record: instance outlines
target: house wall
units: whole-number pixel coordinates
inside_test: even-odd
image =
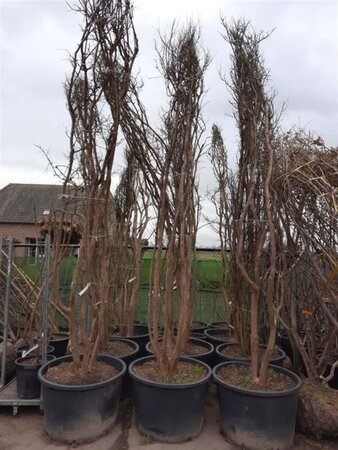
[[[0,223],[0,233],[6,237],[11,236],[21,243],[27,243],[27,238],[39,238],[38,227],[34,224],[12,224]]]

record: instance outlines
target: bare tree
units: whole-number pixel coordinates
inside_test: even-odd
[[[145,184],[151,198],[156,217],[155,236],[155,248],[152,262],[148,311],[148,316],[151,344],[162,375],[172,375],[176,369],[179,358],[185,349],[191,325],[195,290],[194,271],[194,257],[197,226],[197,218],[196,213],[198,200],[196,180],[197,163],[204,145],[202,139],[204,124],[201,114],[202,99],[204,92],[204,74],[209,63],[209,57],[199,50],[200,41],[199,30],[195,25],[189,24],[181,29],[174,23],[168,36],[160,35],[160,41],[157,47],[159,69],[165,81],[168,103],[168,107],[162,118],[162,127],[158,132],[150,125],[144,108],[137,96],[138,87],[134,84],[134,93],[128,100],[124,109],[123,128],[129,145],[139,149],[137,156],[143,171]],[[159,343],[159,330],[160,317],[164,326],[163,343]],[[178,329],[175,337],[174,325]]]
[[[66,171],[64,185],[64,194],[69,195],[67,189],[70,184],[80,186],[83,215],[83,230],[78,260],[71,284],[69,300],[69,323],[74,365],[81,378],[92,369],[97,354],[103,344],[107,327],[107,306],[110,300],[111,289],[110,280],[110,262],[113,256],[114,245],[111,233],[111,208],[112,200],[110,191],[112,170],[117,145],[121,119],[121,109],[129,89],[132,69],[138,50],[138,43],[133,24],[133,11],[131,3],[127,0],[80,0],[74,8],[83,18],[81,40],[71,59],[72,71],[65,84],[68,110],[71,117],[69,163]],[[82,348],[83,357],[80,357],[80,344]]]
[[[268,74],[264,66],[260,51],[260,43],[269,36],[261,32],[256,33],[248,22],[241,20],[228,24],[224,19],[222,23],[225,31],[224,38],[230,45],[232,50],[232,63],[229,86],[232,94],[236,120],[239,131],[240,145],[237,177],[233,211],[233,237],[232,286],[235,304],[234,323],[241,352],[248,355],[250,335],[251,370],[253,383],[266,384],[268,372],[267,368],[275,344],[277,324],[274,311],[275,304],[278,238],[275,226],[274,195],[272,188],[274,164],[273,134],[275,125],[273,119],[273,97],[267,93]],[[265,353],[260,360],[258,356],[260,343],[259,322],[261,303],[267,315],[269,333]]]
[[[197,227],[196,206],[196,176],[197,164],[203,145],[201,141],[204,125],[201,115],[201,104],[204,91],[204,74],[209,61],[206,55],[201,56],[199,49],[199,30],[191,23],[179,31],[174,23],[169,36],[160,36],[161,46],[158,50],[160,70],[164,78],[169,101],[169,107],[163,117],[163,140],[165,144],[159,187],[159,197],[154,199],[158,217],[156,227],[154,257],[151,276],[151,287],[148,312],[150,328],[150,339],[161,373],[172,375],[176,369],[179,358],[185,349],[191,325],[195,292],[194,257]],[[163,301],[162,306],[164,332],[162,346],[158,340],[158,312],[160,305],[159,301]],[[161,269],[163,262],[163,246],[166,245],[164,271],[162,279]],[[177,313],[174,312],[174,301],[176,295]],[[173,328],[174,323],[177,328],[177,335],[175,338]]]
[[[211,195],[210,199],[214,206],[217,218],[216,229],[219,239],[223,269],[222,276],[222,286],[225,310],[226,314],[226,320],[229,325],[233,325],[233,311],[236,306],[233,301],[233,292],[231,280],[231,259],[233,219],[233,214],[235,187],[235,176],[228,166],[227,152],[222,135],[221,129],[217,126],[213,124],[212,131],[212,141],[209,151],[209,155],[217,185],[216,189]]]
[[[115,284],[113,308],[113,321],[122,336],[133,335],[134,321],[136,317],[136,308],[139,296],[140,274],[143,249],[149,242],[144,237],[146,229],[150,219],[149,214],[149,203],[150,199],[145,191],[145,186],[141,170],[134,152],[128,148],[125,152],[126,167],[123,172],[114,196],[115,222],[112,226],[115,245],[115,257],[119,263],[115,265]]]

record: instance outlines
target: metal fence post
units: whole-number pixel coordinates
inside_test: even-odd
[[[0,388],[4,387],[5,381],[6,364],[7,354],[8,330],[9,311],[9,307],[11,284],[12,263],[13,253],[13,239],[11,235],[8,240],[8,256],[7,273],[6,284],[5,299],[3,319],[3,343],[2,364],[1,373]]]
[[[47,356],[48,334],[48,318],[49,296],[49,291],[50,269],[50,247],[51,243],[49,234],[47,234],[45,240],[44,253],[45,257],[44,262],[44,289],[42,307],[42,312],[41,310],[42,318],[42,363],[44,365],[47,361]]]

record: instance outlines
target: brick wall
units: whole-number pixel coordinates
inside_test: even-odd
[[[7,237],[11,236],[21,243],[26,243],[28,238],[38,238],[39,236],[38,227],[34,224],[10,224],[0,223],[0,234],[1,234]]]

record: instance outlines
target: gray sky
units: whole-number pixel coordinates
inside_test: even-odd
[[[286,129],[293,124],[302,125],[320,135],[328,145],[336,146],[338,142],[337,135],[338,113],[337,40],[338,16],[336,1],[269,1],[171,0],[135,0],[135,23],[140,45],[140,53],[137,63],[145,85],[142,97],[151,117],[155,121],[163,101],[163,86],[155,67],[154,41],[158,29],[164,30],[174,17],[183,21],[192,17],[200,22],[203,42],[213,58],[206,79],[208,92],[205,98],[204,116],[207,122],[209,133],[213,121],[222,126],[230,157],[235,160],[237,137],[233,122],[230,116],[229,95],[219,77],[219,71],[228,75],[229,67],[229,47],[221,37],[220,16],[250,19],[255,28],[267,31],[275,29],[271,36],[262,46],[266,67],[270,69],[271,85],[279,93],[276,101],[277,109],[286,101],[287,108],[283,116],[282,124]],[[46,159],[34,144],[43,145],[54,161],[62,163],[69,148],[65,132],[69,124],[63,89],[63,82],[70,68],[66,50],[73,51],[80,36],[79,19],[63,1],[30,1],[0,0],[0,60],[1,104],[0,115],[0,188],[9,183],[58,183],[48,169]],[[203,160],[200,175],[202,192],[212,187],[211,167]],[[214,245],[216,241],[208,229],[202,228],[198,240],[200,245]],[[116,162],[116,171],[121,170],[121,160],[118,155]],[[205,204],[205,209],[212,213],[210,205]]]

